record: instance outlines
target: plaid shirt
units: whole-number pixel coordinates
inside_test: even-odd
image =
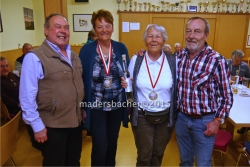
[[[231,108],[233,103],[233,94],[232,94],[229,82],[230,72],[225,58],[215,51],[205,43],[205,48],[197,55],[191,60],[190,59],[188,53],[188,48],[179,53],[178,58],[178,108],[183,112],[187,114],[198,114],[210,112],[216,112],[215,117],[224,118],[228,117]]]
[[[120,108],[119,103],[121,104],[122,102],[122,92],[121,79],[120,79],[123,74],[122,66],[120,64],[114,52],[112,52],[112,60],[110,72],[108,76],[106,76],[106,75],[102,61],[98,53],[97,53],[94,61],[93,72],[92,82],[91,87],[93,96],[92,97],[92,104],[96,103],[97,102],[102,105],[93,105],[91,109],[95,109],[107,111],[116,110]],[[108,78],[112,80],[112,84],[110,88],[105,88],[103,84],[105,78]]]

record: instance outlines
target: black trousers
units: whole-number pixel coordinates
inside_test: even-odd
[[[91,162],[91,166],[115,166],[115,160],[117,148],[117,143],[119,131],[120,129],[123,112],[123,109],[117,109],[119,110],[109,111],[95,110],[91,110],[91,115],[90,120],[91,126],[90,126],[92,138],[92,147]]]
[[[80,126],[76,128],[52,128],[46,127],[47,129],[47,133],[48,139],[47,141],[43,143],[39,143],[34,140],[34,134],[32,128],[28,125],[27,124],[28,131],[31,137],[32,146],[40,150],[41,151],[44,158],[43,161],[43,166],[80,166],[80,162],[82,147],[82,130],[81,126]]]

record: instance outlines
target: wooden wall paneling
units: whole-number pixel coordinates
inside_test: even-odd
[[[223,14],[216,16],[219,17],[219,22],[218,33],[216,50],[226,58],[228,59],[231,58],[231,54],[234,50],[238,49],[243,50],[244,48],[245,43],[244,40],[246,35],[245,32],[247,15],[243,15],[233,14],[235,15],[229,14]],[[244,42],[244,46],[243,44]]]
[[[168,37],[167,41],[166,42],[168,45],[169,43],[172,48],[173,53],[174,51],[174,44],[177,42],[183,45],[184,43],[183,39],[184,33],[183,35],[184,19],[182,18],[164,17],[153,17],[153,24],[157,24],[163,26],[166,30]]]
[[[147,26],[150,22],[150,15],[147,13],[137,13],[135,12],[131,13],[121,12],[119,15],[119,41],[125,44],[128,49],[129,55],[131,58],[135,52],[136,53],[139,49],[146,49],[145,45],[142,39],[143,38],[143,34]],[[131,30],[128,32],[122,32],[122,22],[129,22],[140,23],[140,30]]]
[[[67,0],[43,0],[44,2],[44,12],[45,18],[52,13],[59,13],[63,14],[66,18],[68,17],[67,10]]]
[[[13,71],[15,67],[15,63],[16,59],[22,55],[22,49],[16,49],[12,50],[4,51],[0,52],[0,54],[1,56],[6,58],[7,59],[10,66],[9,70],[12,71]]]

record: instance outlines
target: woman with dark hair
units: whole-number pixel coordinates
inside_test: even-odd
[[[90,30],[88,34],[88,38],[86,44],[90,43],[96,40],[97,38],[97,36],[94,30]]]
[[[93,28],[97,35],[98,39],[82,47],[79,55],[82,62],[83,70],[83,78],[85,86],[85,98],[83,102],[83,112],[87,112],[87,117],[84,125],[87,130],[90,130],[92,138],[92,143],[91,166],[115,166],[115,160],[119,130],[120,130],[121,121],[123,121],[123,126],[128,127],[128,117],[127,108],[120,105],[125,103],[126,99],[124,90],[121,85],[121,78],[124,72],[123,68],[122,55],[126,55],[127,62],[129,62],[128,51],[124,44],[111,39],[111,36],[114,30],[113,27],[113,16],[109,11],[102,9],[93,13],[91,23],[92,21]]]

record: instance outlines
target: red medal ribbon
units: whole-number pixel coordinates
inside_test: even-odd
[[[102,52],[102,50],[100,44],[98,44],[98,46],[99,54],[103,64],[104,64],[104,69],[107,77],[109,75],[112,61],[112,46],[110,42],[109,54],[108,57],[108,64],[107,66]]]
[[[164,55],[162,63],[160,69],[160,70],[157,77],[156,82],[153,84],[152,78],[150,72],[148,65],[146,56],[145,55],[145,60],[147,69],[149,76],[152,88],[154,89],[157,83],[161,73],[165,58],[165,57]]]

